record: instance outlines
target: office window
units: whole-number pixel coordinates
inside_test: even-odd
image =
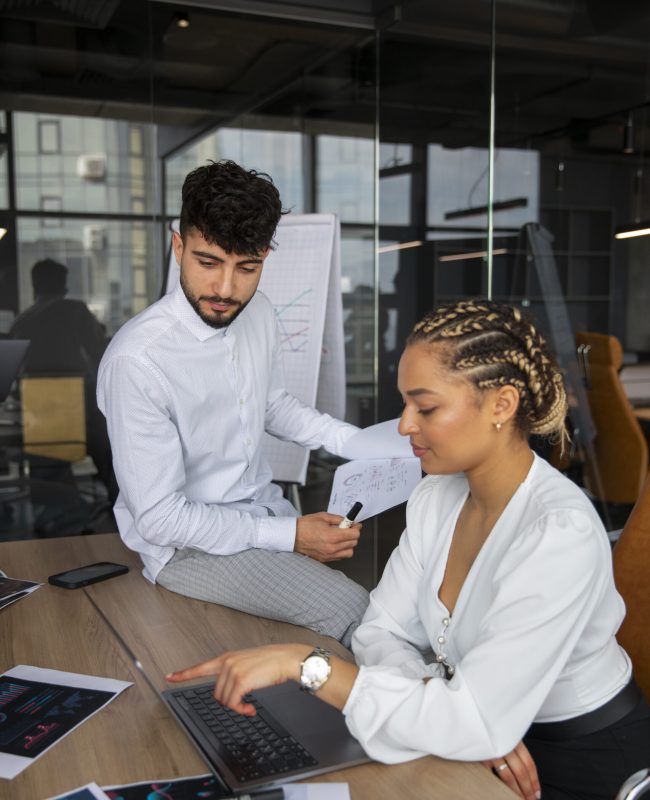
[[[474,228],[481,227],[487,230],[487,213],[469,213],[474,209],[487,205],[488,149],[471,147],[453,150],[437,144],[429,144],[428,149],[427,226],[466,229],[468,225]],[[494,224],[499,229],[506,227],[516,230],[528,221],[537,221],[539,217],[539,152],[509,148],[497,148],[495,158],[494,204],[522,201],[518,204],[495,211]],[[450,212],[467,212],[466,217],[448,218]],[[435,238],[452,238],[457,235],[453,233],[437,233]]]
[[[383,225],[409,225],[412,221],[411,216],[412,166],[412,146],[404,144],[395,144],[381,143],[379,157],[379,217]]]
[[[61,142],[60,125],[58,120],[39,120],[38,125],[38,147],[39,153],[43,155],[52,154],[59,154],[61,151]]]
[[[338,214],[342,222],[359,223],[372,223],[374,216],[374,141],[368,138],[354,137],[326,136],[317,136],[316,154],[317,172],[317,208],[319,212],[332,212]]]
[[[160,228],[152,223],[142,223],[136,228],[132,222],[118,222],[101,219],[73,219],[62,217],[58,228],[44,227],[42,217],[18,218],[17,230],[18,258],[19,310],[23,310],[33,302],[30,269],[36,261],[48,257],[65,264],[68,268],[69,297],[85,301],[111,336],[128,319],[158,297],[159,287],[156,256]]]
[[[167,213],[176,217],[180,212],[181,188],[186,175],[193,169],[206,163],[210,160],[231,159],[246,168],[268,173],[279,191],[284,208],[289,208],[294,213],[302,213],[305,207],[303,185],[302,134],[293,132],[249,129],[233,127],[221,129],[212,133],[166,161],[166,193]]]
[[[129,154],[135,156],[144,156],[144,137],[142,128],[139,126],[131,126],[129,130]]]
[[[148,150],[146,136],[153,137],[153,126],[134,126],[122,120],[86,118],[81,116],[61,115],[55,119],[38,114],[17,111],[13,116],[16,187],[16,202],[19,209],[40,210],[40,196],[60,195],[63,212],[92,212],[100,216],[105,213],[125,213],[132,195],[144,198],[146,214],[155,210],[155,161],[142,155],[132,155],[130,133],[132,126],[139,130],[145,154]]]
[[[0,152],[0,208],[8,208],[9,203],[8,198],[9,197],[8,190],[8,180],[7,163],[8,155],[6,151]]]
[[[59,196],[41,196],[40,206],[42,211],[56,213],[62,211],[62,198]],[[43,217],[41,221],[42,226],[45,228],[61,227],[62,223],[61,219],[47,217]]]

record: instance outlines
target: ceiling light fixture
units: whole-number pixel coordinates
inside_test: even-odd
[[[390,245],[382,246],[377,249],[377,253],[386,253],[400,250],[413,248],[421,246],[424,242],[420,240],[401,243]]]
[[[189,15],[184,12],[176,12],[173,17],[173,22],[178,28],[185,29],[190,27],[190,22]]]
[[[637,237],[641,236],[650,235],[650,220],[645,220],[641,221],[638,221],[634,223],[617,227],[615,231],[615,239],[624,239]]]
[[[1,227],[0,228],[0,241],[6,235],[8,231],[7,228]]]
[[[450,262],[454,261],[475,259],[487,257],[487,250],[479,251],[440,256],[438,260],[441,262]],[[509,252],[507,248],[499,248],[492,251],[494,256],[507,254]]]
[[[644,153],[646,138],[646,108],[643,112],[640,136],[639,157],[639,163],[633,178],[633,195],[634,217],[632,222],[617,226],[614,233],[615,239],[621,240],[650,235],[650,219],[644,217],[647,212],[643,205],[644,179]],[[628,116],[628,121],[631,125],[631,112]],[[648,76],[650,77],[650,70]]]
[[[445,220],[457,219],[472,216],[481,215],[487,213],[489,208],[486,204],[485,206],[469,207],[469,208],[446,212],[444,216]],[[528,199],[524,197],[521,197],[508,200],[494,202],[492,205],[493,212],[495,212],[528,206]]]

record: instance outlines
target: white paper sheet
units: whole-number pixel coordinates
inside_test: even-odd
[[[363,429],[352,437],[345,443],[341,454],[345,459],[356,460],[398,458],[414,458],[408,436],[401,436],[398,431],[399,418],[376,424]]]
[[[286,784],[283,786],[285,794],[285,800],[350,800],[349,785],[346,783],[308,783],[303,784]]]
[[[355,521],[362,521],[394,506],[406,501],[422,477],[420,460],[414,457],[406,458],[363,460],[352,461],[338,467],[334,475],[333,485],[328,508],[328,512],[345,516],[355,502],[360,501],[363,506]]]
[[[4,673],[1,677],[30,681],[62,687],[70,687],[92,691],[108,692],[111,696],[59,736],[49,745],[40,750],[34,755],[17,755],[5,750],[17,748],[11,746],[18,736],[0,747],[0,777],[10,779],[19,774],[58,741],[71,732],[132,684],[128,682],[23,665],[19,665]],[[0,698],[0,714],[6,718],[3,708],[8,708],[13,701],[10,694]],[[41,728],[33,734],[31,729],[26,729],[20,735],[32,736],[34,740],[48,732]],[[43,724],[40,715],[33,718],[33,728]],[[7,736],[6,727],[0,726],[0,736],[4,731]],[[27,713],[21,714],[27,721]],[[46,708],[45,700],[41,707]]]
[[[95,783],[93,782],[53,797],[48,800],[110,800],[109,796]]]

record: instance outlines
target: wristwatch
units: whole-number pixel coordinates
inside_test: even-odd
[[[301,690],[313,694],[321,688],[330,676],[331,672],[330,652],[320,647],[316,647],[304,660],[301,664],[300,685]]]

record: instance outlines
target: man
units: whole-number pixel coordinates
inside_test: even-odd
[[[369,601],[365,589],[321,563],[351,557],[359,538],[360,525],[344,530],[337,528],[340,517],[322,512],[300,517],[271,482],[272,475],[260,449],[264,431],[311,448],[323,446],[335,454],[357,429],[305,406],[284,390],[279,339],[272,305],[257,288],[282,210],[278,192],[269,177],[225,161],[200,167],[187,176],[183,186],[180,234],[173,235],[173,248],[182,273],[178,288],[125,324],[112,341],[99,367],[98,402],[107,419],[120,493],[114,512],[124,542],[142,555],[145,577],[175,592],[260,615],[296,623],[337,638],[346,646]]]
[[[9,333],[13,338],[30,340],[23,367],[23,374],[37,376],[82,376],[84,380],[87,444],[87,449],[107,490],[111,502],[115,501],[117,492],[105,420],[97,408],[96,397],[97,370],[107,343],[104,329],[83,301],[66,298],[68,268],[63,264],[47,258],[34,263],[31,276],[35,302],[16,318]]]

